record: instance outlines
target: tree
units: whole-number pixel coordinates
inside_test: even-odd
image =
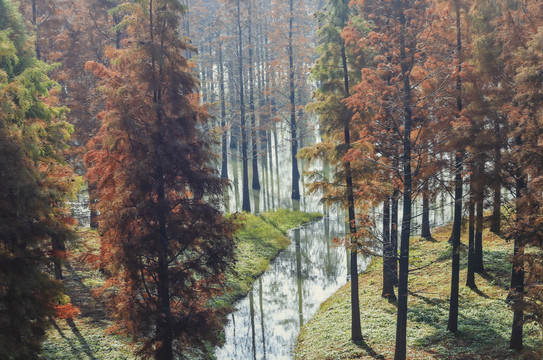
[[[111,61],[109,68],[95,62],[88,62],[86,68],[100,78],[105,108],[99,115],[102,121],[99,133],[90,143],[86,159],[89,167],[88,178],[96,185],[99,192],[100,226],[102,232],[101,263],[110,278],[106,287],[116,323],[114,329],[129,334],[142,343],[137,354],[164,360],[201,351],[204,341],[217,341],[216,329],[221,325],[224,309],[209,307],[209,299],[219,294],[224,283],[223,273],[233,262],[233,222],[225,219],[214,206],[214,198],[221,195],[225,184],[207,164],[212,157],[210,143],[205,140],[196,124],[206,119],[206,114],[197,103],[196,82],[190,71],[190,65],[179,49],[192,49],[180,37],[178,32],[184,8],[177,0],[150,0],[118,7],[127,14],[119,25],[130,37],[124,41],[126,49],[117,50],[109,48],[106,52]]]
[[[357,223],[362,216],[357,219],[355,212],[355,193],[357,186],[356,181],[361,181],[364,173],[367,179],[369,165],[361,172],[359,167],[352,168],[350,159],[357,157],[351,153],[351,138],[352,112],[343,101],[350,96],[352,79],[360,76],[358,72],[359,67],[352,53],[347,47],[341,33],[349,22],[352,10],[347,0],[330,0],[324,11],[318,14],[318,18],[320,27],[317,34],[320,38],[320,44],[317,51],[322,55],[317,60],[312,70],[313,77],[321,84],[314,94],[315,102],[308,107],[320,115],[320,126],[326,143],[320,143],[302,150],[302,156],[310,159],[323,158],[326,162],[339,165],[332,181],[317,173],[311,173],[311,179],[319,179],[310,185],[310,191],[318,189],[323,191],[323,199],[328,198],[328,202],[341,202],[347,210],[349,225],[349,233],[346,242],[350,249],[351,297],[351,337],[353,341],[362,341],[359,304],[358,265],[357,259],[359,251],[364,250],[364,245],[361,239],[363,230],[357,228]],[[370,195],[365,199],[373,199]],[[366,30],[359,24],[362,31]]]
[[[23,359],[36,358],[49,321],[55,310],[55,300],[62,292],[61,283],[52,280],[47,271],[51,261],[58,262],[65,254],[47,248],[52,239],[66,239],[72,235],[65,203],[76,191],[78,181],[64,161],[64,151],[72,129],[63,119],[66,109],[55,106],[56,84],[45,75],[52,68],[37,59],[28,33],[15,3],[10,0],[0,0],[0,85],[0,205],[0,317],[0,358]]]
[[[458,331],[458,311],[460,259],[459,246],[460,248],[462,214],[463,202],[463,168],[464,154],[465,150],[459,145],[455,152],[454,181],[455,192],[454,193],[454,212],[453,227],[451,236],[452,248],[452,263],[451,286],[450,305],[447,329],[454,333]],[[457,117],[461,116],[463,109],[462,86],[462,62],[463,60],[461,15],[462,5],[459,0],[454,0],[454,6],[456,25],[456,63],[456,103]]]
[[[357,47],[370,49],[374,56],[372,65],[362,69],[362,81],[356,86],[352,95],[348,100],[348,104],[354,111],[371,114],[370,120],[360,132],[377,138],[380,145],[381,157],[379,162],[383,168],[391,169],[390,164],[400,165],[395,174],[403,192],[403,214],[402,218],[399,264],[398,310],[397,317],[395,359],[406,359],[407,306],[409,261],[409,242],[411,234],[412,201],[417,189],[417,176],[424,177],[423,160],[430,146],[428,140],[433,137],[437,143],[442,142],[439,129],[445,126],[439,111],[443,103],[447,103],[446,90],[439,85],[447,75],[441,59],[443,52],[443,44],[435,34],[434,23],[438,19],[433,5],[428,1],[409,1],[389,0],[380,2],[364,1],[355,1],[361,12],[373,26],[368,36],[357,41]]]

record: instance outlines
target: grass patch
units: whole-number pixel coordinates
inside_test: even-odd
[[[231,291],[222,297],[216,300],[219,305],[232,305],[237,300],[247,294],[257,277],[267,270],[271,261],[284,249],[289,245],[290,241],[286,235],[288,230],[322,217],[319,213],[311,213],[282,209],[277,210],[264,212],[260,215],[244,214],[242,218],[243,226],[236,234],[236,264],[232,273],[227,275],[227,285]]]
[[[412,240],[410,267],[414,268],[437,261],[422,270],[411,273],[409,279],[407,359],[534,359],[541,344],[540,332],[535,326],[525,325],[524,332],[525,351],[519,352],[508,349],[512,320],[512,311],[505,302],[511,267],[508,258],[513,250],[513,245],[489,232],[484,233],[485,266],[489,276],[482,277],[476,274],[476,282],[479,289],[477,293],[464,286],[466,279],[466,254],[461,254],[459,333],[454,335],[446,331],[448,317],[451,269],[450,246],[447,242],[450,235],[450,226],[433,231],[436,242]],[[360,277],[360,301],[363,342],[355,344],[350,339],[350,282],[322,304],[318,312],[303,328],[299,336],[295,352],[295,359],[390,359],[394,358],[396,315],[396,306],[381,298],[382,274],[382,258],[375,258],[370,266]],[[467,237],[461,240],[467,243]]]
[[[78,360],[82,359],[99,360],[121,360],[135,359],[129,339],[111,334],[107,330],[112,324],[106,313],[104,304],[93,296],[93,290],[105,284],[105,278],[101,273],[85,263],[85,255],[99,253],[100,242],[97,230],[87,229],[79,229],[77,238],[70,244],[70,252],[64,272],[65,278],[65,290],[74,305],[80,308],[81,312],[80,316],[72,320],[52,319],[40,359],[45,360]],[[289,245],[290,241],[286,236],[286,231],[323,216],[319,214],[309,214],[297,211],[278,210],[266,212],[259,216],[248,214],[243,215],[243,226],[236,234],[236,264],[233,272],[227,276],[230,293],[217,300],[216,306],[232,306],[233,302],[246,294],[258,276],[268,269],[270,261],[283,249]]]

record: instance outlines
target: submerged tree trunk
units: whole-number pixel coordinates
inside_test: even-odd
[[[243,174],[242,183],[242,210],[245,211],[250,212],[250,203],[248,179],[248,168],[247,145],[246,120],[245,117],[244,91],[243,72],[243,50],[242,33],[240,0],[237,0],[237,17],[238,39],[238,50],[239,54],[238,63],[240,97],[240,118],[242,149],[242,170]]]
[[[251,0],[247,0],[248,12],[248,47],[249,79],[249,103],[251,123],[252,153],[252,189],[257,190],[261,188],[259,177],[258,164],[258,143],[256,127],[255,102],[254,97],[254,89],[255,85],[254,76],[253,51],[252,34],[252,4]]]
[[[295,76],[293,46],[293,39],[294,5],[294,0],[290,0],[289,37],[288,49],[289,63],[289,76],[290,98],[290,120],[291,142],[292,177],[292,185],[291,200],[299,200],[300,198],[299,181],[300,177],[297,158],[298,145],[297,130],[295,96]]]
[[[219,84],[220,99],[221,109],[221,126],[222,130],[221,143],[222,154],[221,173],[221,178],[228,178],[228,173],[227,142],[226,119],[226,106],[225,93],[224,72],[222,44],[222,41],[219,40]],[[220,33],[219,36],[220,39]]]

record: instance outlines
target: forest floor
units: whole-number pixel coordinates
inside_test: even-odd
[[[51,327],[48,331],[40,359],[47,360],[110,360],[135,359],[134,348],[130,343],[130,339],[115,335],[107,330],[114,324],[107,315],[105,304],[93,292],[105,284],[105,277],[85,260],[99,253],[99,239],[97,231],[92,229],[79,229],[77,238],[69,246],[69,253],[64,272],[65,293],[71,298],[71,302],[81,310],[80,315],[73,319],[51,319]],[[270,262],[279,252],[291,243],[286,234],[288,230],[321,217],[320,214],[279,209],[275,211],[265,212],[259,215],[244,214],[240,220],[244,225],[236,234],[237,249],[236,257],[237,261],[233,272],[227,276],[228,285],[232,290],[229,294],[216,301],[220,305],[228,305],[245,295],[256,278],[268,268]]]
[[[452,247],[447,243],[452,227],[446,226],[433,231],[434,242],[413,238],[410,250],[410,268],[421,270],[410,273],[409,278],[407,345],[407,359],[534,359],[541,344],[541,332],[533,325],[524,325],[524,352],[519,352],[508,349],[513,313],[505,300],[508,294],[511,269],[510,259],[514,245],[486,230],[483,237],[485,274],[476,276],[477,292],[465,286],[467,267],[467,236],[463,233],[461,252],[459,315],[459,332],[454,335],[446,330],[448,321]],[[360,292],[360,303],[363,341],[355,343],[350,340],[350,283],[348,283],[322,304],[318,312],[303,328],[298,338],[295,354],[296,360],[333,359],[390,359],[394,357],[396,317],[396,304],[381,298],[382,282],[382,258],[374,258],[371,265],[359,276]]]

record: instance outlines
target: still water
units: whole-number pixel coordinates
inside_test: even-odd
[[[251,292],[236,304],[237,310],[229,316],[229,321],[225,329],[226,341],[223,347],[216,349],[215,354],[218,360],[253,359],[292,359],[292,352],[301,326],[313,316],[322,302],[348,281],[348,262],[347,250],[332,243],[333,237],[342,237],[345,233],[344,215],[331,215],[331,216],[289,232],[292,244],[272,262],[270,269],[256,281]],[[360,257],[359,271],[363,270],[368,264]]]

